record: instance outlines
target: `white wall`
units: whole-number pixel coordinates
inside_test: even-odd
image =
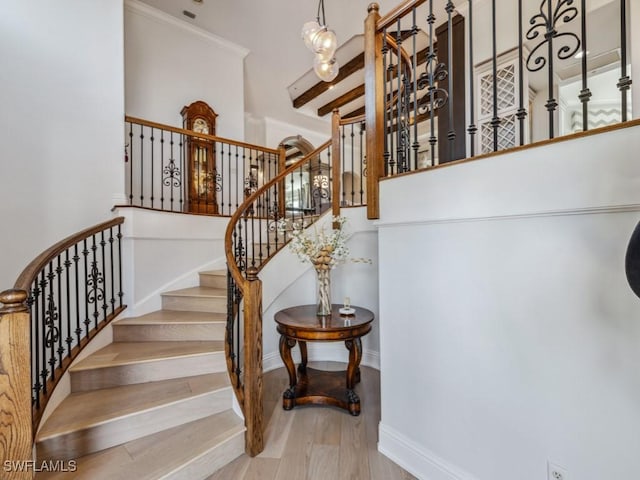
[[[224,236],[228,221],[228,217],[216,217],[152,211],[126,207],[117,209],[117,214],[125,217],[123,232],[123,244],[125,295],[124,301],[128,306],[124,316],[135,316],[144,314],[161,308],[161,292],[199,285],[198,272],[211,269],[225,269]]]
[[[180,112],[183,107],[197,100],[202,100],[211,106],[218,115],[216,126],[216,135],[235,140],[244,140],[244,92],[243,61],[248,52],[243,48],[136,0],[125,0],[125,59],[126,63],[125,102],[127,115],[175,126],[183,126]]]
[[[300,135],[310,142],[316,148],[331,138],[331,124],[327,122],[326,131],[316,131],[303,128],[299,126],[280,121],[273,118],[265,117],[264,122],[265,146],[276,149],[282,140],[290,136]]]
[[[640,478],[640,375],[640,301],[627,286],[624,264],[627,242],[640,216],[640,167],[636,153],[640,148],[640,126],[601,135],[588,137],[382,182],[379,233],[380,315],[382,415],[379,448],[421,479],[546,480],[548,460],[565,468],[570,478],[584,480]]]
[[[9,288],[25,265],[43,250],[64,237],[82,229],[110,218],[114,199],[123,197],[122,145],[123,89],[123,3],[110,0],[61,0],[56,2],[5,0],[0,17],[0,106],[0,135],[2,147],[2,172],[0,176],[0,217],[2,221],[0,250],[0,289]]]
[[[366,219],[366,208],[342,209],[342,215],[349,219],[344,229],[351,235],[347,243],[352,258],[368,258],[372,260],[372,264],[348,262],[335,268],[331,275],[332,303],[342,303],[345,296],[349,296],[352,304],[369,309],[376,315],[371,333],[362,338],[363,354],[362,364],[379,368],[378,274],[377,249],[377,233],[373,223]],[[261,271],[259,276],[263,283],[263,337],[264,369],[268,370],[283,367],[278,348],[279,337],[273,317],[278,310],[297,305],[315,303],[316,280],[315,273],[309,264],[304,264],[285,247]],[[342,342],[322,343],[309,343],[309,360],[328,360],[344,362],[348,361],[348,352]],[[322,218],[320,225],[325,224],[329,229],[330,213]],[[296,362],[299,361],[299,351],[296,347],[293,352]]]

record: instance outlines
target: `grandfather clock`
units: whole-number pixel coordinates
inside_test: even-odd
[[[185,208],[188,212],[199,213],[218,214],[217,193],[220,189],[219,178],[216,167],[215,142],[212,140],[195,136],[189,136],[185,144],[186,154],[186,169],[187,173],[186,200]],[[183,120],[183,128],[198,133],[208,135],[215,135],[215,126],[217,114],[204,101],[197,101],[181,109],[181,113]]]

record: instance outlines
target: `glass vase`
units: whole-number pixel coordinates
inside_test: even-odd
[[[317,316],[327,316],[331,315],[331,289],[330,274],[331,270],[328,265],[321,265],[316,268],[317,287],[316,291],[317,295]]]

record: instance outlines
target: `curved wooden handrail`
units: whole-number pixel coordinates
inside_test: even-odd
[[[44,251],[28,264],[18,277],[14,285],[14,289],[27,291],[28,292],[32,283],[35,279],[38,273],[53,259],[67,249],[88,237],[114,226],[120,225],[124,223],[125,217],[117,217],[113,219],[96,225],[71,235],[53,245]]]
[[[376,29],[380,31],[396,22],[398,19],[403,17],[407,14],[414,8],[416,8],[426,2],[426,0],[409,0],[397,6],[389,12],[383,17],[378,20],[376,24]]]
[[[280,154],[278,150],[229,139],[212,135],[198,133],[193,131],[175,127],[125,115],[125,121],[128,122],[172,132],[188,136],[200,138],[206,140],[223,143],[260,151],[277,155]]]
[[[232,245],[232,241],[233,232],[238,221],[242,218],[246,211],[253,203],[257,199],[265,192],[274,185],[280,182],[289,174],[314,157],[318,156],[322,151],[331,145],[331,140],[329,140],[285,169],[247,198],[238,208],[229,221],[225,234],[225,251],[228,268],[235,281],[238,285],[242,285],[245,281],[241,271],[235,261]],[[258,272],[264,263],[258,267]]]

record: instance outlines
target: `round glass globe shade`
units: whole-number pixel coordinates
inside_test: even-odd
[[[335,34],[332,30],[328,30],[325,26],[323,29],[316,34],[313,40],[313,51],[317,54],[321,55],[325,58],[332,58],[336,50],[337,46],[337,38]]]
[[[318,33],[322,28],[317,21],[309,21],[304,24],[301,31],[301,36],[304,41],[306,47],[313,51],[313,42],[315,38]]]
[[[333,58],[328,61],[323,61],[321,57],[317,56],[314,60],[314,70],[317,76],[322,80],[326,82],[330,82],[334,80],[337,76],[339,72],[339,65],[335,58]]]

